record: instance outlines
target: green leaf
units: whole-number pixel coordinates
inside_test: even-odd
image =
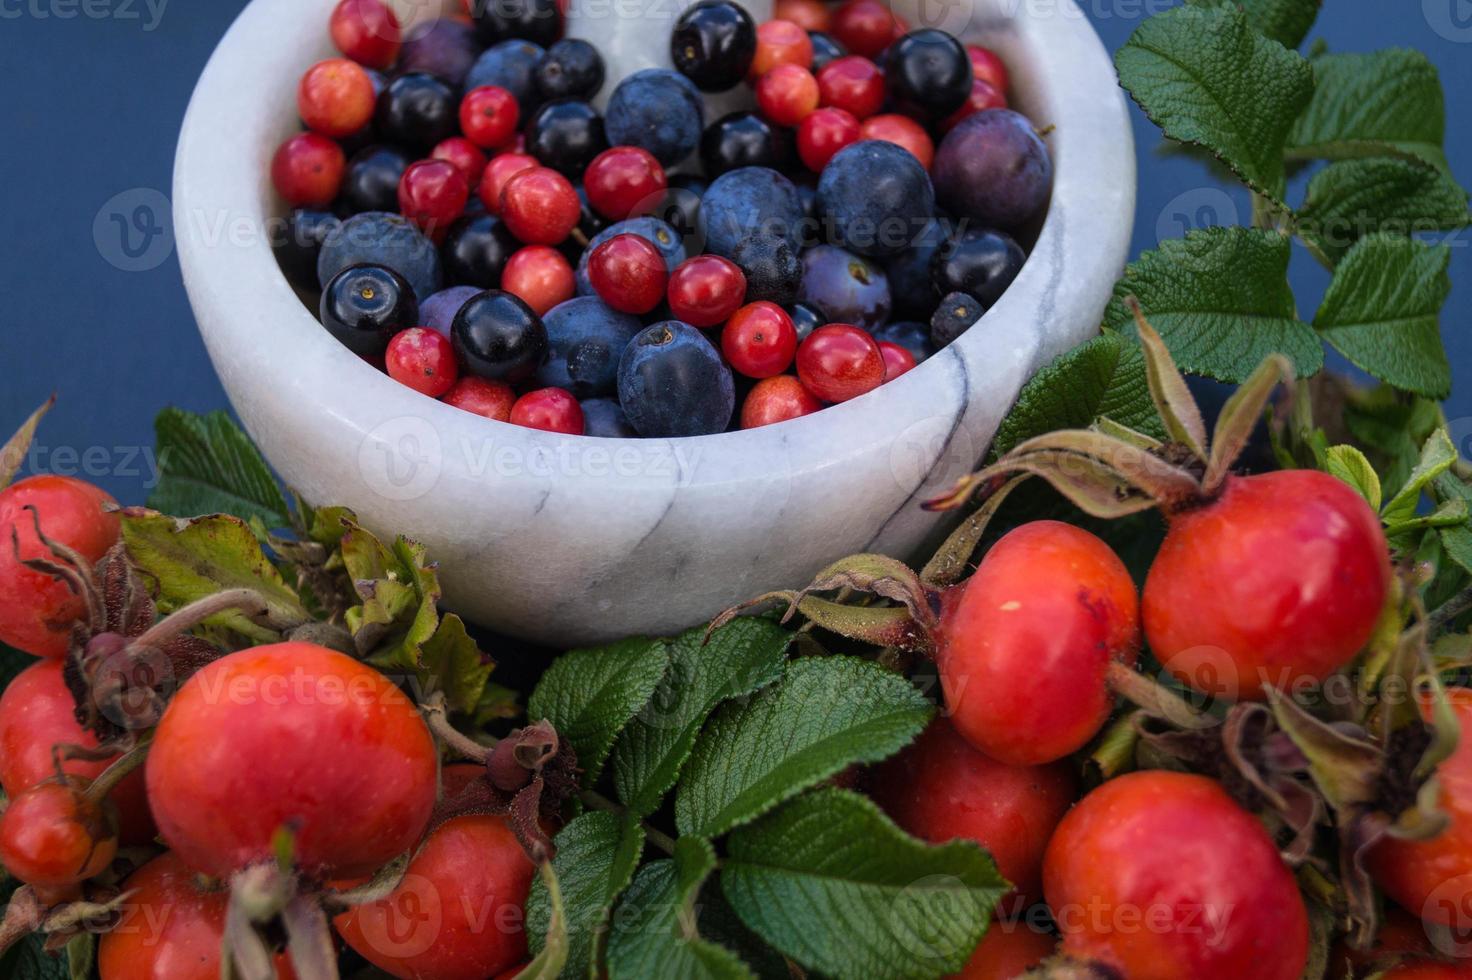
[[[8,486],[20,470],[26,459],[39,424],[55,403],[54,395],[28,416],[17,431],[0,448],[0,491]]]
[[[547,861],[538,867],[538,881],[545,892],[548,909],[544,934],[541,938],[539,950],[534,959],[516,974],[517,980],[553,980],[562,974],[568,961],[569,949],[568,925],[560,881],[551,863]]]
[[[66,954],[48,954],[44,948],[44,936],[32,932],[21,940],[0,958],[0,976],[10,980],[72,980]]]
[[[696,746],[676,797],[676,821],[682,833],[714,837],[759,817],[787,799],[854,764],[878,762],[907,745],[923,730],[933,714],[933,707],[908,680],[873,663],[854,657],[806,657],[789,663],[783,680],[744,702],[729,703],[718,712]]]
[[[568,953],[564,976],[586,977],[601,958],[613,903],[628,886],[641,857],[645,836],[640,822],[611,812],[595,811],[582,814],[569,823],[555,838],[556,854],[552,864],[563,891],[567,928]],[[533,952],[541,951],[552,913],[546,883],[535,880],[526,906],[528,939]]]
[[[265,598],[274,623],[301,625],[312,618],[297,595],[266,556],[254,532],[242,519],[224,513],[192,519],[178,519],[141,508],[123,511],[122,536],[133,562],[157,584],[160,611],[168,612],[225,589],[250,588]],[[281,638],[278,631],[257,624],[237,613],[225,613],[206,621],[208,625],[226,628],[258,642],[273,642]]]
[[[149,499],[149,507],[171,515],[188,517],[226,512],[246,520],[258,518],[271,528],[285,528],[291,524],[288,504],[268,465],[245,433],[222,410],[203,416],[170,407],[159,414],[155,422],[159,482]]]
[[[1193,6],[1216,7],[1231,5],[1238,6],[1243,10],[1254,29],[1287,48],[1295,49],[1300,46],[1317,17],[1320,4],[1319,0],[1187,0]]]
[[[870,800],[848,791],[827,788],[802,796],[755,824],[740,829],[730,836],[720,881],[727,898],[745,923],[772,945],[814,971],[840,978],[928,978],[960,969],[984,933],[995,905],[1010,887],[988,855],[970,840],[930,846],[903,834]]]
[[[1311,178],[1303,206],[1295,213],[1295,229],[1308,247],[1329,266],[1337,264],[1360,238],[1379,232],[1407,237],[1419,234],[1463,228],[1468,222],[1467,195],[1450,177],[1421,163],[1388,157],[1350,160],[1330,164]]]
[[[1444,398],[1451,392],[1451,371],[1440,335],[1439,315],[1451,287],[1447,270],[1451,256],[1450,250],[1391,235],[1378,234],[1359,240],[1339,265],[1314,320],[1315,329],[1357,367],[1396,387],[1432,398]]]
[[[723,701],[755,691],[780,678],[784,654],[793,634],[767,620],[746,617],[736,619],[712,634],[709,643],[704,643],[704,630],[698,627],[675,640],[670,648],[670,668],[648,704],[620,735],[611,756],[615,786],[622,802],[641,818],[655,811],[677,780],[707,717]]]
[[[1365,449],[1380,476],[1384,495],[1393,495],[1405,482],[1420,457],[1422,445],[1442,423],[1441,409],[1436,401],[1403,393],[1386,384],[1379,384],[1372,388],[1348,388],[1342,412],[1345,425],[1357,443]]]
[[[1397,48],[1371,53],[1326,54],[1312,59],[1315,86],[1312,99],[1287,136],[1287,157],[1296,160],[1327,159],[1335,160],[1392,154],[1417,158],[1441,169],[1447,169],[1443,147],[1445,132],[1445,108],[1442,88],[1436,67],[1419,51]]]
[[[1422,494],[1432,482],[1449,469],[1457,459],[1457,453],[1445,429],[1437,429],[1422,447],[1420,459],[1409,475],[1405,484],[1385,506],[1382,516],[1387,525],[1409,520],[1414,517]]]
[[[1140,344],[1111,332],[1097,337],[1064,354],[1040,370],[1023,388],[1017,401],[1001,425],[993,442],[993,453],[998,457],[1026,439],[1061,429],[1086,428],[1103,417],[1130,428],[1163,438],[1164,430],[1150,397]]]
[[[1468,573],[1472,573],[1472,525],[1464,524],[1443,528],[1439,532],[1443,550],[1449,558]],[[1432,484],[1433,494],[1439,502],[1461,501],[1472,511],[1472,488],[1449,471],[1437,477]]]
[[[650,699],[670,665],[666,641],[632,638],[601,648],[571,651],[556,660],[542,677],[528,703],[528,720],[546,719],[573,745],[587,785],[596,781],[619,732]]]
[[[434,634],[420,649],[421,666],[417,673],[422,698],[435,692],[443,692],[451,710],[463,714],[475,714],[480,707],[493,666],[483,655],[476,642],[468,634],[464,623],[458,616],[451,614],[442,618]]]
[[[352,523],[340,541],[340,555],[362,604],[348,610],[345,619],[361,654],[374,665],[387,670],[402,669],[418,671],[423,667],[423,646],[431,640],[439,626],[438,602],[442,594],[435,569],[422,545],[401,536],[389,548],[363,527]]]
[[[1224,162],[1253,189],[1281,203],[1284,190],[1283,146],[1294,120],[1307,105],[1313,91],[1313,73],[1306,59],[1257,33],[1246,15],[1234,4],[1207,9],[1187,6],[1171,9],[1145,20],[1114,57],[1122,84],[1168,138],[1206,148]]]
[[[1325,464],[1326,471],[1355,489],[1378,514],[1382,501],[1382,492],[1379,478],[1370,462],[1357,448],[1347,445],[1338,445],[1327,450]]]
[[[97,936],[90,932],[84,932],[72,937],[66,944],[65,949],[69,980],[88,980],[92,975],[96,961]]]
[[[1281,353],[1292,359],[1299,377],[1316,374],[1323,364],[1322,343],[1310,326],[1299,320],[1287,273],[1291,250],[1290,239],[1275,233],[1233,226],[1195,230],[1181,240],[1168,240],[1127,267],[1103,316],[1106,326],[1133,336],[1133,316],[1123,300],[1135,294],[1152,326],[1161,334],[1179,368],[1235,384],[1246,380],[1268,354]]]
[[[641,870],[621,902],[609,942],[608,973],[610,980],[676,977],[685,980],[755,980],[755,974],[732,951],[699,936],[697,928],[697,901],[701,887],[718,864],[709,840],[685,837],[676,842],[673,859],[654,861]]]

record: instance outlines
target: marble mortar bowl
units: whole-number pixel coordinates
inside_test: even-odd
[[[294,99],[298,77],[313,62],[333,54],[325,25],[335,0],[253,0],[225,36],[198,83],[180,135],[174,182],[174,218],[184,280],[208,351],[238,414],[282,478],[313,502],[348,505],[378,534],[404,533],[423,542],[438,561],[449,607],[495,630],[554,647],[594,643],[631,634],[671,634],[763,590],[799,586],[832,559],[866,550],[910,558],[941,531],[944,518],[921,510],[919,502],[975,466],[1025,381],[1043,364],[1092,335],[1128,250],[1135,198],[1135,157],[1126,106],[1104,46],[1073,1],[975,0],[928,9],[916,0],[895,6],[912,25],[936,26],[1000,50],[1013,72],[1013,103],[1048,133],[1057,175],[1052,200],[1028,263],[1002,299],[962,338],[908,374],[873,393],[800,420],[755,430],[688,439],[608,440],[555,435],[488,421],[418,395],[366,365],[323,330],[278,269],[266,232],[286,209],[270,187],[267,165],[276,146],[298,128]],[[605,95],[620,77],[643,66],[667,65],[669,26],[684,0],[572,0],[569,33],[597,42],[610,64]],[[411,21],[438,14],[437,2],[398,2]],[[770,0],[752,0],[753,15],[767,17]]]

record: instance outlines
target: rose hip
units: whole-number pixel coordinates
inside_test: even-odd
[[[474,377],[463,377],[442,397],[444,402],[462,410],[496,421],[509,422],[516,397],[513,389],[507,383]]]
[[[501,198],[506,184],[515,176],[524,171],[537,168],[539,164],[535,157],[519,152],[508,152],[492,157],[483,172],[477,195],[490,214],[500,214]]]
[[[872,336],[865,331],[849,324],[830,324],[815,330],[798,349],[796,357],[797,373],[804,386],[821,400],[834,403],[850,400],[879,387],[884,381],[885,365],[883,356]]]
[[[821,106],[844,109],[860,120],[878,113],[884,104],[886,91],[883,73],[872,60],[858,55],[837,58],[822,68],[817,77]]]
[[[346,162],[342,149],[336,142],[315,132],[307,132],[291,137],[278,148],[271,162],[271,178],[274,187],[292,207],[326,207],[334,200],[341,185]]]
[[[745,275],[735,263],[717,255],[701,255],[687,260],[675,269],[669,280],[668,297],[671,311],[677,319],[697,327],[710,327],[724,322],[743,305],[746,289]]]
[[[556,245],[566,240],[581,218],[581,203],[573,186],[563,175],[548,167],[537,167],[516,174],[506,183],[501,196],[501,215],[511,233],[526,244]]]
[[[759,301],[740,308],[731,316],[722,333],[721,344],[723,354],[734,369],[744,375],[759,379],[769,378],[782,373],[791,365],[798,346],[796,330],[789,315],[773,302]]]
[[[353,135],[366,127],[372,119],[376,103],[376,95],[370,75],[358,64],[345,58],[335,58],[319,62],[304,74],[298,86],[298,109],[300,117],[309,129],[327,136],[337,138]]]
[[[766,73],[756,83],[756,98],[761,111],[773,122],[781,126],[795,127],[819,106],[819,83],[808,69],[792,64],[782,64]]]
[[[844,148],[860,139],[862,130],[857,119],[845,109],[831,108],[819,108],[804,119],[798,130],[797,139],[798,153],[804,164],[813,172],[820,173],[831,158]]]
[[[812,40],[805,29],[789,21],[774,19],[759,25],[757,29],[757,47],[749,72],[749,78],[756,79],[782,64],[792,64],[805,69],[811,66],[813,54]]]
[[[934,143],[924,127],[910,117],[898,114],[884,114],[865,119],[861,126],[860,138],[864,140],[883,140],[894,143],[909,151],[928,171],[934,159],[935,149]]]
[[[593,209],[612,222],[651,213],[662,203],[668,183],[664,168],[652,154],[640,147],[618,146],[604,151],[592,160],[584,174],[584,188]]]
[[[546,245],[529,245],[515,252],[508,260],[502,274],[501,288],[525,301],[539,317],[557,305],[571,298],[575,290],[575,274],[567,258],[556,249]]]
[[[416,327],[400,332],[390,341],[385,357],[386,371],[391,378],[429,397],[438,398],[450,390],[458,379],[458,364],[449,338],[438,332],[424,327]]]
[[[469,196],[469,186],[459,169],[446,160],[421,160],[409,166],[400,179],[398,194],[400,211],[432,239],[438,242],[442,240],[453,222],[462,214]]]
[[[658,249],[643,236],[627,233],[614,236],[596,247],[589,257],[588,268],[589,281],[600,298],[613,309],[625,313],[642,314],[653,310],[664,299],[668,277],[665,259]]]
[[[330,20],[330,34],[335,45],[345,56],[367,67],[383,70],[392,67],[399,55],[402,39],[401,27],[392,9],[380,0],[342,0],[333,11]]]
[[[482,150],[469,140],[463,137],[451,137],[438,144],[431,152],[431,159],[442,160],[455,166],[466,180],[468,188],[478,188],[489,159]]]
[[[461,128],[467,138],[480,147],[490,149],[498,147],[506,143],[516,131],[520,115],[517,100],[511,92],[499,86],[488,85],[473,89],[464,96],[459,108],[459,117]]]
[[[823,405],[796,377],[789,375],[780,375],[760,380],[748,394],[743,404],[741,415],[741,428],[748,429],[785,421],[814,413],[822,409]]]
[[[511,412],[510,420],[512,424],[544,431],[576,435],[582,435],[584,431],[584,418],[580,404],[574,396],[561,388],[546,388],[530,392],[518,399]]]

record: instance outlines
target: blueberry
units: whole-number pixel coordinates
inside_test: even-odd
[[[666,222],[681,236],[688,237],[697,233],[699,212],[701,199],[708,189],[708,182],[701,177],[690,175],[678,175],[669,178],[666,196],[660,208],[655,212],[655,216]]]
[[[943,348],[955,340],[975,323],[984,312],[982,305],[976,298],[960,292],[954,292],[945,296],[936,310],[931,320],[931,341],[935,349]]]
[[[814,307],[800,302],[789,307],[787,311],[793,322],[796,330],[799,342],[803,341],[815,330],[828,322],[821,312]]]
[[[682,161],[694,151],[700,139],[704,119],[703,102],[693,85],[681,75],[669,69],[645,69],[625,78],[615,89],[606,108],[606,129],[611,144],[638,146],[650,152],[667,168]]]
[[[584,435],[591,437],[614,438],[632,438],[638,435],[629,424],[621,406],[615,398],[598,398],[581,401],[584,418]]]
[[[574,98],[590,100],[601,90],[605,79],[605,67],[602,57],[594,46],[585,40],[565,38],[551,45],[535,68],[534,78],[539,94],[546,99]]]
[[[319,256],[317,270],[319,283],[324,286],[346,267],[361,264],[382,265],[400,274],[412,287],[416,296],[428,297],[439,290],[442,280],[441,259],[432,242],[401,215],[381,212],[366,212],[347,219],[325,239]]]
[[[953,35],[937,29],[919,29],[904,35],[886,50],[883,65],[888,96],[901,112],[920,118],[941,119],[956,111],[966,102],[972,88],[973,74],[970,58],[964,46]]]
[[[452,284],[465,284],[485,289],[498,287],[506,261],[522,246],[496,216],[484,214],[459,219],[451,226],[443,246],[443,254],[446,280]]]
[[[702,200],[700,221],[706,240],[706,250],[729,258],[738,243],[753,231],[784,237],[793,248],[800,248],[804,227],[804,219],[799,195],[791,181],[774,170],[761,167],[745,167],[727,172],[714,180]]]
[[[544,164],[575,180],[580,178],[592,159],[609,147],[603,118],[586,101],[562,100],[544,105],[532,117],[526,127],[526,150]]]
[[[815,74],[832,61],[845,56],[850,52],[832,35],[824,32],[810,31],[809,35],[813,46],[813,59],[811,70]]]
[[[522,119],[530,118],[543,101],[534,80],[534,71],[546,52],[541,46],[526,40],[512,39],[495,44],[483,53],[468,72],[465,83],[466,90],[488,85],[497,85],[509,91],[516,98]]]
[[[729,257],[745,274],[747,286],[746,303],[767,300],[782,306],[791,305],[797,298],[803,277],[803,264],[797,253],[786,239],[769,234],[753,233],[740,241]]]
[[[365,148],[354,155],[347,166],[339,198],[350,215],[369,211],[394,212],[398,210],[398,185],[410,161],[407,156],[394,148],[380,145]]]
[[[959,122],[942,141],[932,167],[940,202],[956,215],[990,227],[1014,229],[1038,215],[1046,205],[1051,189],[1054,170],[1046,147],[1026,118],[1012,110],[996,109],[973,114]]]
[[[950,234],[950,223],[942,219],[934,219],[908,248],[887,260],[884,265],[891,292],[894,316],[929,319],[945,290],[937,290],[932,275],[932,259],[939,248],[947,242]]]
[[[323,241],[342,223],[337,216],[328,212],[303,209],[298,209],[291,212],[277,238],[273,242],[273,250],[287,280],[299,288],[314,290],[320,288],[316,275],[317,263]]]
[[[711,178],[741,167],[757,166],[782,169],[791,161],[793,144],[789,132],[774,126],[755,112],[738,111],[723,116],[706,128],[700,139],[700,157],[705,174]]]
[[[744,79],[756,53],[757,41],[756,27],[750,15],[742,6],[729,0],[700,0],[679,16],[671,36],[670,47],[672,61],[677,69],[704,92],[720,92],[732,89]]]
[[[851,324],[872,332],[888,320],[891,307],[891,297],[887,279],[882,270],[865,258],[831,245],[820,245],[806,252],[803,257],[804,272],[800,295],[802,302],[819,310],[827,322]]]
[[[396,77],[379,96],[375,112],[374,124],[380,136],[389,141],[420,151],[426,151],[458,131],[458,101],[455,90],[444,81],[428,73],[414,72]]]
[[[449,337],[455,315],[470,299],[480,294],[484,290],[474,286],[461,285],[449,287],[434,294],[421,304],[419,314],[420,326],[427,327]]]
[[[634,316],[614,311],[596,297],[576,297],[553,308],[544,318],[549,344],[549,358],[535,375],[538,387],[558,387],[569,391],[581,400],[616,393],[619,362],[625,348],[642,327],[640,320]]]
[[[322,324],[333,336],[355,353],[365,356],[382,354],[395,334],[417,324],[418,304],[408,283],[394,271],[381,266],[362,264],[346,268],[327,284],[320,301],[319,310]]]
[[[669,272],[686,260],[685,239],[668,224],[653,217],[645,216],[622,221],[608,226],[590,240],[579,261],[576,272],[577,293],[584,296],[593,295],[594,291],[588,279],[588,258],[599,245],[618,234],[629,233],[639,235],[652,243],[664,256]]]
[[[735,404],[734,380],[716,348],[697,328],[671,319],[648,327],[638,334],[623,353],[618,372],[619,401],[631,426],[644,437],[676,437],[706,435],[723,431],[732,418]]]
[[[447,18],[439,18],[413,32],[403,45],[397,69],[400,73],[417,72],[429,73],[457,88],[462,86],[469,70],[482,52],[482,47],[472,28],[461,22]]]
[[[876,341],[892,343],[907,350],[915,359],[917,363],[922,362],[934,353],[931,337],[931,327],[926,323],[911,321],[894,321],[874,331],[873,335]]]
[[[926,227],[935,212],[934,191],[927,171],[912,154],[895,144],[879,140],[864,140],[848,146],[834,156],[823,171],[818,184],[817,205],[830,241],[862,254],[881,257],[901,253]]]
[[[462,306],[453,320],[451,338],[461,367],[466,373],[487,379],[516,384],[531,377],[546,359],[548,347],[547,332],[543,323],[526,303],[512,294],[496,290],[488,290],[474,297]]]
[[[962,292],[973,296],[988,308],[995,304],[1017,275],[1026,259],[1025,251],[1010,237],[1003,233],[984,229],[971,229],[953,238],[941,247],[932,257],[932,271],[936,288],[943,294]]]
[[[557,0],[476,0],[471,9],[481,38],[488,44],[510,39],[526,40],[545,46],[557,40],[563,33],[563,16]]]

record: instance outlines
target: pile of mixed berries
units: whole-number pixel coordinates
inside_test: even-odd
[[[862,395],[912,368],[968,329],[1016,277],[1052,188],[1051,158],[1030,121],[1006,107],[1007,70],[995,53],[934,29],[909,30],[880,0],[778,0],[775,19],[759,25],[734,0],[701,0],[679,16],[669,44],[675,69],[648,69],[611,81],[595,46],[563,35],[561,0],[469,0],[466,14],[433,21],[408,38],[383,0],[342,0],[331,17],[331,37],[344,56],[312,65],[300,82],[297,107],[307,129],[279,147],[271,164],[273,184],[293,209],[277,254],[289,279],[319,297],[322,324],[349,348],[423,394],[489,418],[552,431],[600,436],[687,437],[786,421]],[[749,85],[756,108],[706,122],[706,95]],[[608,81],[615,84],[602,115],[591,104]]]

